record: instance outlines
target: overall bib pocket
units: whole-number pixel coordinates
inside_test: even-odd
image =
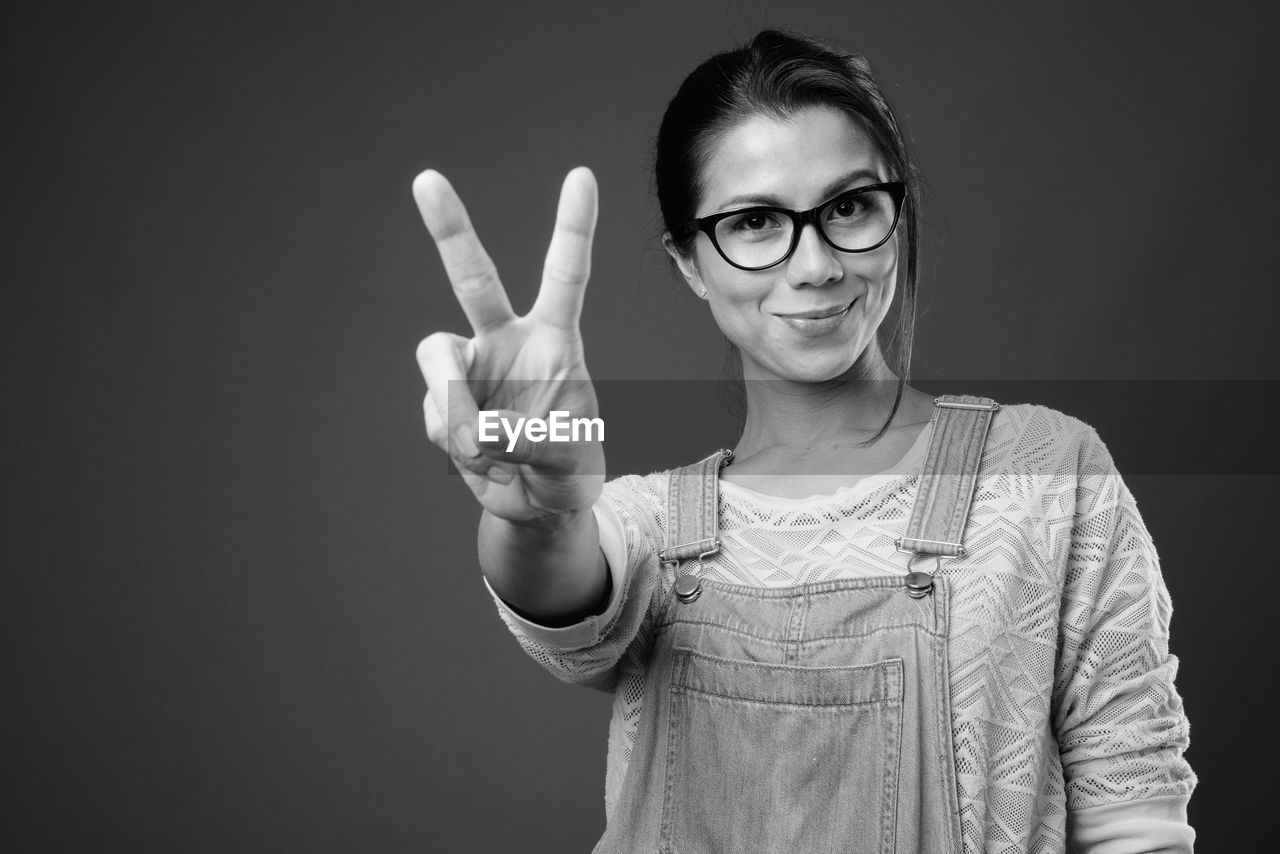
[[[806,667],[730,659],[676,647],[671,691],[668,750],[660,851],[685,853],[794,851],[890,854],[894,851],[903,722],[903,661],[897,657],[862,666]]]

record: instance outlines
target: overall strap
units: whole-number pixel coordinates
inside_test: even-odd
[[[658,555],[660,563],[678,565],[686,560],[697,559],[699,570],[703,559],[718,552],[721,544],[718,538],[719,501],[718,497],[719,469],[731,461],[733,452],[723,448],[697,463],[672,471],[668,490],[667,531],[666,547],[660,550]],[[681,601],[692,602],[699,595],[701,586],[696,574],[687,573],[676,579],[676,594]]]
[[[663,563],[678,563],[685,560],[704,558],[719,551],[718,528],[718,494],[719,470],[732,459],[732,451],[723,449],[694,464],[675,470],[671,473],[668,496],[666,547],[659,552],[659,560]]]
[[[976,486],[978,468],[992,418],[999,405],[990,398],[967,395],[943,395],[935,399],[934,426],[906,534],[897,542],[897,549],[919,555],[964,556],[963,534]]]

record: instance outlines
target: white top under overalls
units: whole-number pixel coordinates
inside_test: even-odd
[[[608,828],[597,851],[701,850],[697,841],[714,833],[727,850],[766,850],[781,843],[827,851],[830,839],[877,839],[877,850],[1040,852],[1070,851],[1190,851],[1195,832],[1186,824],[1186,805],[1197,779],[1183,757],[1189,729],[1174,682],[1179,661],[1167,651],[1171,605],[1149,533],[1105,446],[1091,427],[1052,408],[1005,404],[989,416],[972,454],[971,496],[957,505],[964,547],[928,563],[939,583],[923,598],[903,592],[912,555],[898,548],[912,516],[924,464],[938,456],[938,416],[898,465],[828,495],[787,500],[721,481],[713,457],[681,471],[689,485],[706,472],[701,494],[720,550],[700,562],[659,563],[668,532],[670,471],[610,480],[594,509],[613,584],[607,609],[572,626],[551,628],[521,618],[489,589],[503,620],[526,651],[560,680],[614,692],[605,793]],[[791,735],[769,744],[759,769],[743,765],[762,745],[737,753],[720,739],[751,740],[751,729]],[[673,589],[678,574],[697,574],[702,594],[692,603],[680,603]],[[845,760],[800,741],[816,738],[854,750]],[[832,814],[873,815],[879,828],[832,820]],[[946,689],[935,696],[926,677],[935,670]],[[937,642],[937,662],[919,649]],[[934,770],[930,752],[948,754]]]

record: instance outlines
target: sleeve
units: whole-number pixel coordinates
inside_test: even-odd
[[[1192,851],[1195,833],[1186,820],[1188,795],[1164,795],[1113,804],[1107,804],[1068,811],[1068,835],[1071,840],[1073,854],[1181,854]]]
[[[1174,683],[1179,661],[1169,650],[1169,628],[1172,609],[1153,542],[1133,498],[1096,431],[1088,427],[1078,453],[1074,515],[1064,580],[1057,665],[1053,697],[1053,719],[1065,774],[1071,851],[1092,854],[1136,854],[1140,852],[1191,852],[1196,832],[1187,824],[1186,804],[1198,780],[1183,756],[1189,741],[1189,725]]]
[[[483,581],[498,610],[499,615],[525,652],[561,681],[612,693],[616,683],[618,661],[651,617],[651,604],[659,584],[657,552],[661,537],[658,498],[652,479],[627,476],[608,482],[593,508],[611,580],[611,593],[604,611],[569,626],[553,627],[538,624],[517,613]]]

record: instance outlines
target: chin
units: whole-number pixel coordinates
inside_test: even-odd
[[[782,378],[798,382],[820,383],[837,379],[847,374],[855,366],[855,360],[847,359],[839,360],[812,360],[785,365],[783,370],[778,371],[777,375]]]

